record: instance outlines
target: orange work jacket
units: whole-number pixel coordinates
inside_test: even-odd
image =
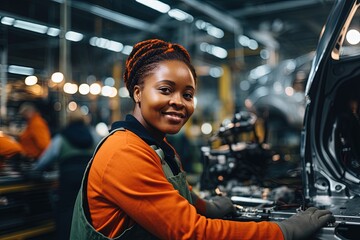
[[[37,112],[27,123],[27,125],[24,131],[19,137],[19,141],[26,155],[29,157],[37,159],[46,148],[51,140],[51,136],[49,128],[47,123]]]
[[[151,147],[133,132],[127,130],[116,132],[106,140],[96,154],[89,172],[87,187],[87,198],[93,227],[106,236],[112,238],[120,235],[125,230],[134,225],[135,222],[160,239],[274,239],[279,240],[283,239],[283,235],[278,225],[272,222],[240,222],[227,220],[206,218],[200,214],[202,204],[191,204],[176,191],[164,174],[159,157]]]

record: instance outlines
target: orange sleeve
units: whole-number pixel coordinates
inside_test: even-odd
[[[283,239],[281,231],[277,224],[269,222],[239,222],[216,219],[208,219],[198,214],[194,206],[179,194],[167,180],[162,170],[160,160],[156,154],[149,146],[130,131],[121,131],[108,138],[96,155],[89,174],[88,185],[88,200],[92,222],[96,230],[111,238],[118,236],[135,221],[144,228],[161,239]]]
[[[23,153],[23,151],[20,144],[10,137],[5,135],[1,135],[1,132],[0,135],[0,157],[9,158],[18,153]]]
[[[44,119],[39,116],[37,116],[31,126],[31,130],[33,133],[33,140],[34,140],[41,151],[41,152],[44,151],[50,142],[51,140],[50,132],[47,124]]]

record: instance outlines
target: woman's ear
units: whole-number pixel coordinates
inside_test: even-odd
[[[135,103],[140,103],[141,101],[141,89],[139,85],[135,85],[134,87],[134,91],[133,95],[134,97]]]

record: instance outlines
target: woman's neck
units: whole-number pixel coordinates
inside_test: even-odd
[[[156,129],[149,124],[148,123],[143,117],[141,113],[139,108],[135,108],[133,112],[133,116],[143,125],[146,130],[147,128],[148,133],[158,142],[162,142],[165,137],[165,133],[162,132]]]

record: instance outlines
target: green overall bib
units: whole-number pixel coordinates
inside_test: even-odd
[[[87,201],[86,189],[89,170],[94,157],[99,148],[106,139],[108,137],[117,131],[124,131],[124,128],[119,128],[114,130],[99,143],[90,161],[84,174],[81,187],[76,200],[74,208],[70,239],[73,240],[97,240],[110,239],[95,230],[89,221],[90,217]],[[164,153],[161,149],[154,145],[151,145],[161,159],[162,166],[164,173],[168,180],[178,192],[192,204],[191,194],[187,184],[185,172],[181,171],[178,175],[174,176],[173,172],[167,163],[164,159]],[[151,239],[159,239],[137,224],[134,224],[133,226],[127,229],[119,236],[113,239],[127,240],[125,239],[135,240],[140,239],[144,240]],[[180,161],[175,157],[178,164],[180,168]]]

